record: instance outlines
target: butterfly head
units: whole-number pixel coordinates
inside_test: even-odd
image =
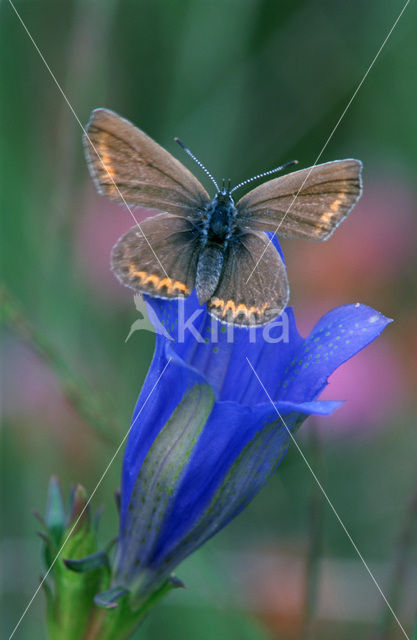
[[[231,182],[229,178],[227,182],[227,188],[226,185],[226,181],[227,180],[223,179],[222,184],[222,188],[218,190],[214,198],[214,199],[219,206],[226,206],[234,205],[234,199],[231,193]]]

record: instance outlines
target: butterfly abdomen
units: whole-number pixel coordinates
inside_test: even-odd
[[[224,262],[224,252],[222,247],[216,244],[209,243],[202,249],[198,259],[195,286],[199,303],[203,304],[209,300],[215,291],[218,285],[222,271]]]

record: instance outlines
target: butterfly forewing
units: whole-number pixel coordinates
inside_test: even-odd
[[[176,159],[142,131],[110,110],[98,109],[93,112],[84,137],[85,150],[90,171],[99,192],[114,200],[132,205],[138,205],[185,216],[189,215],[208,201],[209,197],[204,188],[191,172]]]
[[[289,289],[285,267],[279,254],[266,235],[260,232],[248,232],[242,234],[231,243],[227,251],[222,277],[214,295],[207,304],[209,313],[223,322],[245,326],[257,326],[265,324],[279,315],[288,303]],[[262,257],[262,264],[254,269]]]
[[[196,267],[198,255],[198,242],[194,236],[192,224],[186,219],[175,215],[161,213],[145,220],[138,226],[133,227],[123,236],[119,240],[113,249],[111,258],[112,268],[119,280],[136,291],[144,292],[156,297],[167,298],[187,297],[194,287]]]
[[[239,224],[244,227],[273,232],[286,237],[320,240],[326,240],[347,216],[360,197],[362,188],[361,177],[362,164],[359,160],[345,159],[326,163],[291,173],[269,181],[252,190],[237,202]]]

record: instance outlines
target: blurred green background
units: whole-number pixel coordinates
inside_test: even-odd
[[[131,295],[108,272],[109,251],[119,236],[132,225],[128,211],[97,196],[86,169],[81,142],[81,129],[9,3],[0,2],[1,132],[1,277],[10,297],[3,299],[1,337],[2,403],[1,458],[1,637],[7,638],[39,583],[41,546],[31,508],[43,510],[49,476],[57,472],[66,493],[71,482],[81,482],[91,493],[129,424],[129,419],[153,353],[153,335],[139,330],[125,343],[130,326],[138,316]],[[301,168],[313,164],[403,6],[398,0],[351,2],[347,0],[131,0],[16,1],[16,7],[83,125],[94,107],[109,107],[134,122],[191,168],[210,190],[210,185],[172,140],[179,135],[218,179],[231,177],[233,183],[297,157]],[[324,312],[340,303],[368,303],[395,320],[380,339],[335,375],[324,397],[348,401],[332,418],[304,425],[299,440],[345,524],[384,590],[393,597],[399,617],[410,630],[417,608],[416,546],[406,552],[398,598],[391,594],[391,576],[399,550],[395,550],[399,534],[407,525],[412,543],[415,530],[409,503],[416,484],[417,435],[414,392],[417,380],[416,293],[417,59],[415,45],[416,3],[410,4],[319,160],[358,156],[364,163],[364,196],[355,211],[326,245],[285,241],[291,294],[302,333],[307,333]],[[280,469],[246,512],[177,571],[189,589],[173,594],[153,612],[136,638],[167,640],[178,638],[220,639],[313,638],[403,638],[396,623],[378,635],[386,606],[340,525],[317,492],[311,475],[296,449],[290,451]],[[117,533],[117,516],[111,497],[119,482],[121,455],[110,468],[94,499],[94,508],[105,505],[101,529],[103,542]],[[312,552],[312,540],[321,547],[313,630],[303,628],[306,563]],[[45,638],[43,593],[38,594],[14,637],[35,640]]]

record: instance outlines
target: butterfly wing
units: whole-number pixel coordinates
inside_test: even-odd
[[[265,234],[261,232],[245,232],[239,237],[233,240],[228,249],[220,282],[214,296],[208,301],[207,306],[209,313],[221,321],[226,323],[244,326],[260,326],[272,320],[280,314],[287,304],[289,295],[289,288],[285,266],[278,252]],[[264,259],[260,268],[253,269],[262,257]]]
[[[146,219],[139,226],[135,226],[119,239],[112,251],[111,261],[112,269],[120,281],[125,285],[137,291],[161,298],[170,298],[187,297],[191,292],[194,286],[199,243],[194,233],[192,224],[185,218],[165,213],[161,213]]]
[[[239,225],[253,229],[274,232],[287,237],[320,240],[327,240],[337,227],[348,215],[360,197],[362,189],[361,173],[362,165],[360,161],[352,159],[346,159],[326,163],[291,173],[269,181],[257,187],[241,198],[237,204]]]
[[[110,110],[96,109],[92,113],[84,138],[85,151],[90,172],[99,192],[111,199],[131,205],[139,205],[174,214],[189,215],[198,208],[204,205],[209,199],[207,192],[193,174],[176,159],[142,131],[126,120]]]

